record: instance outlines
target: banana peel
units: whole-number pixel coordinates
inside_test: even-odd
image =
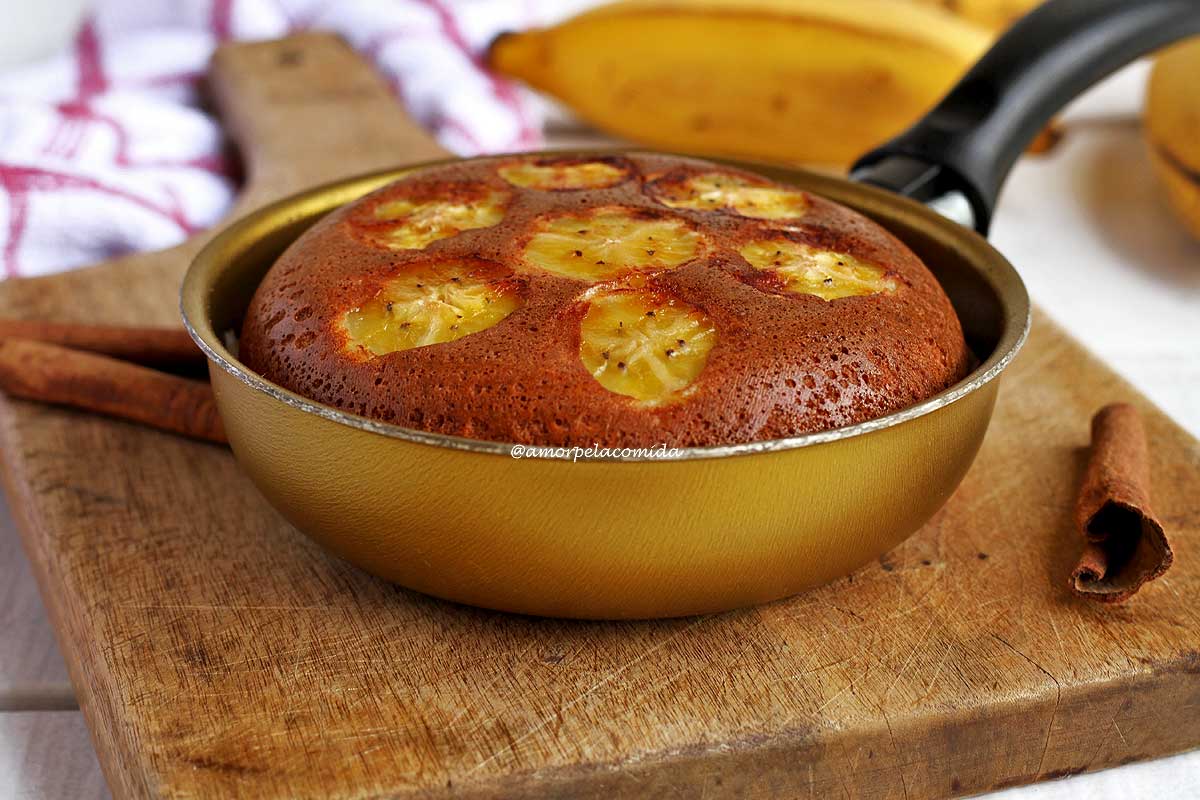
[[[1144,111],[1144,131],[1152,165],[1160,181],[1165,188],[1168,201],[1178,217],[1194,237],[1200,239],[1200,95],[1197,91],[1200,79],[1200,39],[1193,39],[1170,48],[1156,58],[1151,71]]]
[[[1044,0],[915,0],[923,4],[939,6],[972,22],[994,31],[999,32],[1008,28],[1018,19],[1031,11]]]
[[[905,129],[940,98],[991,43],[991,32],[937,7],[894,0],[627,0],[584,13],[552,28],[502,35],[488,48],[487,63],[495,72],[517,79],[564,102],[584,120],[611,134],[668,150],[842,166]]]

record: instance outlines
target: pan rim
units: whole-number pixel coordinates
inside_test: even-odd
[[[270,381],[245,367],[227,347],[209,319],[207,302],[213,282],[226,260],[223,251],[242,239],[262,220],[289,216],[313,199],[357,192],[358,197],[415,169],[463,160],[448,158],[376,171],[327,183],[289,196],[244,215],[212,237],[190,263],[181,288],[180,309],[185,328],[209,361],[242,383],[290,407],[354,429],[422,445],[512,458],[516,448],[556,451],[537,454],[536,460],[576,461],[583,447],[559,447],[474,439],[414,429],[361,416],[307,398]],[[714,446],[670,448],[657,455],[619,453],[588,457],[588,462],[664,462],[722,458],[780,452],[855,438],[909,422],[950,405],[992,382],[1008,367],[1027,339],[1033,317],[1028,293],[1017,271],[999,252],[975,232],[957,225],[917,202],[872,186],[854,183],[855,191],[867,198],[869,207],[885,208],[919,227],[939,229],[964,250],[983,252],[990,267],[1007,286],[994,285],[1004,310],[1003,330],[992,353],[961,380],[925,400],[886,415],[852,425],[783,438]],[[802,177],[806,189],[814,185],[835,186],[849,182],[845,179],[793,167],[708,157],[712,161],[748,170]],[[553,151],[554,155],[590,153],[654,152],[641,148]],[[485,156],[493,160],[530,154],[514,153]],[[336,203],[322,213],[327,213],[343,203]],[[973,268],[986,272],[979,264]]]

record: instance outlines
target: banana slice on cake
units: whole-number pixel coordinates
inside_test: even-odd
[[[453,236],[463,231],[494,226],[504,218],[509,197],[505,192],[479,186],[450,184],[435,191],[417,191],[413,195],[389,197],[375,204],[364,217],[357,220],[358,227],[366,238],[373,243],[391,249],[423,249],[433,242]]]
[[[606,390],[630,397],[647,405],[661,405],[684,394],[703,370],[717,335],[713,323],[701,311],[667,295],[647,290],[616,290],[593,294],[581,323],[579,356],[583,365]]]
[[[497,277],[495,270],[466,262],[452,262],[434,265],[423,265],[385,283],[372,299],[346,313],[343,319],[348,349],[377,356],[402,350],[452,341],[489,328],[502,321],[522,304],[517,281],[510,277]]]
[[[496,171],[504,180],[517,187],[551,191],[608,188],[624,181],[629,176],[629,169],[614,160],[584,160],[573,158],[543,158],[545,159],[525,160],[503,165]]]
[[[822,249],[785,239],[754,240],[741,247],[739,252],[748,263],[757,270],[773,272],[781,282],[783,290],[790,293],[814,295],[828,301],[846,297],[896,292],[897,283],[884,269],[845,253]]]
[[[648,192],[659,202],[669,207],[732,213],[751,218],[776,220],[800,218],[808,208],[808,196],[802,191],[756,182],[740,176],[717,172],[683,174],[669,174],[651,181],[647,186]]]
[[[705,247],[702,235],[683,219],[650,211],[613,206],[577,214],[573,213],[543,218],[524,247],[523,260],[527,265],[563,276],[590,281],[606,280],[631,271],[656,271],[676,268],[698,256]]]

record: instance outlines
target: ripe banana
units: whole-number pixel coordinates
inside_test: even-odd
[[[402,350],[451,341],[485,330],[502,321],[522,304],[516,282],[501,275],[491,275],[486,267],[460,262],[430,264],[407,272],[385,283],[374,297],[364,304],[347,312],[342,321],[347,350],[357,355],[379,356]]]
[[[1152,163],[1159,178],[1165,187],[1170,204],[1184,224],[1195,237],[1200,238],[1200,96],[1197,92],[1197,81],[1200,76],[1200,38],[1174,46],[1157,57],[1151,72],[1144,113],[1144,130]]]
[[[781,188],[747,178],[717,172],[686,175],[668,174],[653,178],[646,186],[646,191],[659,202],[669,207],[714,211],[729,210],[738,215],[752,218],[778,220],[800,218],[808,208],[808,196],[802,191]]]
[[[630,0],[588,11],[553,28],[503,35],[490,46],[487,63],[495,70],[556,97],[597,127],[625,138],[672,150],[842,165],[904,129],[941,96],[990,43],[991,33],[940,8],[892,0]]]
[[[1032,10],[1044,0],[916,0],[916,2],[942,7],[970,21],[997,32],[1005,29],[1022,16]]]
[[[632,214],[619,207],[602,207],[585,212],[564,214],[541,219],[524,248],[522,256],[526,264],[556,274],[588,281],[610,280],[634,269],[650,271],[674,269],[695,258],[704,248],[704,238],[686,222],[673,217]]]
[[[599,292],[590,296],[588,309],[581,322],[579,356],[584,366],[602,386],[612,392],[628,396],[650,406],[660,405],[684,395],[703,369],[716,339],[716,329],[704,313],[676,299],[649,291],[625,289]]]
[[[426,199],[403,197],[376,204],[368,218],[356,226],[368,240],[381,246],[399,250],[424,248],[435,241],[452,236],[464,230],[493,226],[503,219],[508,198],[505,194],[482,187],[459,188],[460,196],[452,198],[434,197]]]
[[[741,247],[739,252],[754,269],[774,275],[783,290],[789,293],[812,295],[828,301],[846,297],[885,293],[894,294],[897,287],[895,280],[889,277],[884,269],[849,254],[816,248],[786,239],[761,239],[749,242]]]

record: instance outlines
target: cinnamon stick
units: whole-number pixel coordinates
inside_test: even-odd
[[[202,367],[207,359],[185,330],[179,328],[139,327],[51,322],[36,320],[0,320],[0,338],[12,338],[56,344],[75,349],[104,354],[121,360],[158,368]]]
[[[1052,119],[1035,137],[1026,148],[1025,153],[1029,155],[1042,155],[1050,152],[1058,146],[1066,132],[1062,123],[1057,119]]]
[[[208,383],[182,378],[98,354],[79,351],[53,344],[15,339],[0,339],[0,390],[11,396],[100,413],[198,439],[222,443],[228,442]]]
[[[1071,587],[1078,596],[1103,602],[1117,603],[1128,599],[1145,583],[1163,574],[1173,562],[1173,554],[1161,524],[1150,508],[1148,449],[1144,430],[1138,411],[1128,404],[1119,403],[1103,407],[1092,420],[1092,448],[1076,507],[1076,523],[1085,541],[1083,553],[1071,576]]]

